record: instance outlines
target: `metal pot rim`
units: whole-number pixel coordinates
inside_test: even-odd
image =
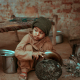
[[[15,51],[3,49],[1,49],[0,52],[0,56],[14,56],[15,55]]]

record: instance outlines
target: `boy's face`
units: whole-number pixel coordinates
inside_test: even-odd
[[[34,27],[33,32],[33,38],[38,41],[39,40],[40,40],[45,37],[45,33],[40,29],[38,27]]]

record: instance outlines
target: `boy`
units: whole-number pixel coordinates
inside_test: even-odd
[[[26,35],[25,35],[21,41],[17,46],[15,52],[15,56],[16,56],[18,60],[18,64],[21,69],[21,73],[19,77],[20,80],[26,80],[27,78],[27,73],[31,70],[33,70],[36,64],[33,63],[35,63],[35,59],[34,61],[35,58],[37,62],[38,59],[40,55],[43,59],[44,55],[43,57],[45,51],[47,50],[54,51],[53,46],[48,36],[49,34],[49,32],[51,28],[51,22],[47,19],[43,17],[39,17],[34,23],[33,21],[32,27],[33,31]]]

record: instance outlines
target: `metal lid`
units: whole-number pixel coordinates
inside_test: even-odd
[[[57,35],[62,35],[63,34],[62,31],[57,31],[56,35],[59,36]]]
[[[15,55],[15,51],[3,49],[1,49],[0,52],[0,56],[14,56]]]

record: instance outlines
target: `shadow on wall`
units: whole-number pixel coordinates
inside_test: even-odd
[[[0,33],[0,49],[7,49],[14,50],[19,42],[17,42],[17,40],[16,35],[14,31],[12,31],[8,32]],[[19,39],[20,40],[27,34],[24,32],[20,32],[18,33]]]

